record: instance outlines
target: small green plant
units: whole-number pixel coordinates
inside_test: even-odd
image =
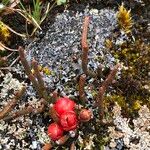
[[[35,27],[32,32],[30,36],[34,36],[33,35],[37,29],[40,29],[41,30],[40,24],[44,21],[51,9],[55,6],[56,2],[55,0],[54,2],[50,7],[50,3],[48,3],[50,2],[46,3],[46,5],[41,2],[43,1],[37,0],[33,0],[33,6],[31,9],[30,5],[27,9],[23,4],[23,3],[20,2],[20,6],[19,13],[20,14],[24,17],[26,18],[26,20],[33,24]],[[46,6],[46,10],[43,6],[43,5]],[[43,15],[42,13],[43,11]]]
[[[37,21],[38,25],[40,23],[42,8],[42,2],[41,4],[40,0],[33,0],[33,7],[34,5],[32,13],[30,11],[30,15]]]
[[[42,3],[38,0],[33,0],[33,10],[31,10],[30,6],[29,9],[26,9],[22,3],[20,2],[21,9],[23,10],[27,18],[31,20],[36,27],[37,25],[40,29],[39,25],[40,23],[41,13],[42,7]]]

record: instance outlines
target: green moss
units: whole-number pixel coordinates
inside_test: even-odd
[[[106,99],[111,99],[111,101],[116,101],[121,107],[126,108],[128,105],[128,111],[133,113],[133,112],[138,110],[140,106],[146,104],[150,109],[150,103],[149,99],[150,95],[150,90],[148,89],[143,88],[146,84],[149,88],[150,86],[149,74],[150,70],[150,44],[146,43],[142,38],[139,38],[134,41],[130,39],[129,41],[124,41],[124,43],[119,46],[119,51],[117,46],[115,44],[111,50],[110,51],[113,55],[119,62],[123,63],[124,68],[123,66],[121,73],[121,77],[118,81],[116,87],[115,95],[113,95],[109,98]]]
[[[118,103],[120,107],[124,108],[128,107],[126,105],[125,97],[120,95],[116,95],[114,94],[105,98],[105,103],[110,104],[113,102],[117,102]]]

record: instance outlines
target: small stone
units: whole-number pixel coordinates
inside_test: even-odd
[[[116,146],[116,142],[115,141],[111,141],[109,145],[111,148],[115,148]]]
[[[90,12],[90,14],[98,15],[98,10],[96,9],[91,9]]]

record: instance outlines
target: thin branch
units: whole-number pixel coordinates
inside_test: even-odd
[[[87,74],[88,74],[88,67],[87,69],[88,61],[88,51],[89,49],[87,41],[88,28],[90,17],[88,16],[87,15],[84,19],[83,28],[81,41],[82,51],[82,68],[84,73]]]
[[[40,91],[40,86],[35,78],[33,74],[31,74],[28,76],[33,85],[40,97],[41,99],[43,96],[41,89]]]
[[[37,61],[34,59],[32,61],[32,65],[35,72],[35,74],[34,74],[36,77],[37,78],[39,87],[43,97],[45,100],[48,100],[48,94],[46,90],[46,88],[44,84],[44,81],[39,70]]]
[[[33,85],[40,97],[44,96],[42,95],[42,91],[40,90],[40,86],[33,75],[31,71],[31,68],[28,62],[25,57],[24,49],[22,47],[18,47],[20,48],[18,49],[20,58],[21,61],[26,73]]]
[[[65,135],[63,136],[57,141],[55,142],[59,145],[61,145],[65,144],[65,143],[69,138],[70,136],[69,135]]]
[[[28,77],[31,73],[32,75],[30,64],[29,66],[28,62],[25,57],[24,49],[22,47],[18,47],[20,48],[18,49],[21,62],[24,68],[27,75]]]
[[[99,110],[100,121],[101,119],[102,121],[104,114],[104,104],[103,100],[104,94],[108,87],[112,82],[114,79],[120,65],[116,65],[110,73],[106,79],[102,84],[102,85],[99,89],[99,90],[98,94],[97,99]]]
[[[90,76],[92,77],[96,77],[96,74],[92,71],[88,69],[88,54],[89,48],[87,40],[88,28],[90,20],[90,17],[88,16],[87,15],[84,19],[83,28],[81,40],[82,54],[82,59],[81,57],[82,61],[82,69],[85,74]]]
[[[19,60],[19,56],[8,66],[11,67]]]
[[[18,33],[11,28],[5,24],[5,25],[8,29],[9,30],[13,33],[21,37],[25,38],[27,36],[24,34]]]
[[[33,107],[29,106],[19,111],[17,111],[13,113],[8,116],[7,116],[4,118],[2,119],[5,121],[9,121],[17,118],[24,115],[31,113],[33,111]]]
[[[53,103],[59,98],[58,93],[59,92],[55,91],[50,94],[51,100],[52,104]]]
[[[71,150],[76,150],[75,144],[74,140],[71,144],[70,149]]]
[[[55,102],[58,98],[59,98],[57,90],[56,92],[55,90],[52,94],[54,95],[52,96]]]
[[[7,50],[14,52],[18,51],[19,50],[13,49],[12,49],[6,46],[0,42],[0,46]]]
[[[7,62],[7,57],[0,57],[0,67],[5,66],[6,66]]]
[[[59,117],[58,119],[57,113],[52,105],[51,107],[50,105],[49,113],[51,117],[55,122],[59,122]]]
[[[26,107],[21,110],[15,112],[10,114],[10,115],[5,117],[5,118],[2,119],[5,121],[9,121],[17,118],[24,115],[29,114],[31,113],[36,114],[40,113],[44,110],[45,106],[43,103],[43,99],[41,99],[40,103],[41,101],[41,106],[37,108],[34,108],[31,106]]]
[[[53,148],[51,147],[53,147],[51,143],[45,143],[43,147],[42,146],[42,150],[49,150]]]
[[[3,107],[2,111],[0,111],[0,119],[2,119],[13,109],[17,102],[23,95],[25,92],[26,88],[23,86],[21,90],[17,92],[16,93],[14,98],[9,102],[8,103],[5,107],[4,105],[4,109]]]
[[[86,75],[84,74],[83,73],[80,77],[79,82],[79,97],[81,101],[85,103],[86,100],[84,88],[86,79]]]

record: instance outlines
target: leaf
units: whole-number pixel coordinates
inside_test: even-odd
[[[66,3],[68,1],[66,0],[57,0],[57,5],[61,5]]]

